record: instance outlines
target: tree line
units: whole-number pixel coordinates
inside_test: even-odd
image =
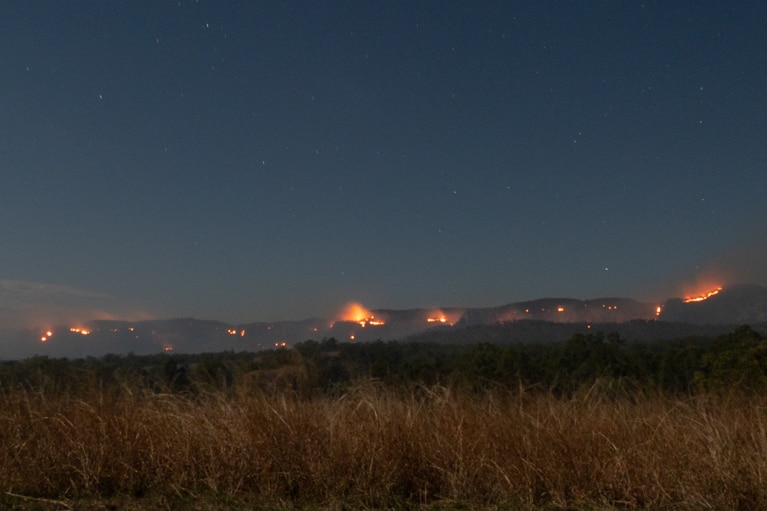
[[[747,325],[712,338],[698,337],[646,342],[628,341],[616,333],[575,333],[567,341],[536,344],[497,343],[484,342],[456,345],[424,342],[378,341],[367,343],[341,342],[334,338],[304,341],[293,346],[257,352],[225,352],[196,354],[116,355],[78,359],[62,359],[37,356],[25,360],[0,362],[0,389],[23,387],[42,392],[66,392],[84,388],[113,390],[140,387],[156,392],[200,393],[214,390],[232,392],[264,391],[268,392],[287,391],[303,396],[342,392],[360,380],[371,379],[387,386],[447,385],[475,393],[498,387],[527,392],[543,392],[567,398],[582,389],[596,387],[608,393],[655,393],[693,395],[703,393],[758,393],[767,390],[767,339]]]

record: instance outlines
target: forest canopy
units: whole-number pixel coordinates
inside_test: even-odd
[[[6,388],[19,386],[55,390],[70,390],[96,384],[103,388],[139,384],[161,392],[199,392],[212,389],[230,390],[290,391],[302,396],[341,392],[359,380],[373,379],[386,386],[445,385],[473,392],[491,388],[522,389],[527,392],[542,392],[567,397],[579,389],[597,384],[614,392],[684,394],[739,392],[756,393],[767,389],[767,339],[749,327],[742,326],[725,335],[646,342],[628,341],[616,333],[573,334],[567,341],[538,344],[495,343],[481,342],[470,345],[454,345],[422,342],[378,341],[367,343],[341,342],[334,338],[301,342],[294,346],[256,352],[228,352],[195,354],[115,355],[70,360],[37,356],[20,361],[0,362],[0,385]]]

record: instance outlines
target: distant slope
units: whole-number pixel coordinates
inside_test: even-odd
[[[649,320],[635,320],[617,323],[563,323],[534,320],[521,320],[513,322],[490,325],[489,324],[468,326],[463,328],[435,330],[420,333],[404,338],[402,342],[418,342],[444,344],[474,344],[484,342],[495,344],[532,344],[567,341],[576,333],[587,334],[600,332],[604,334],[617,333],[626,341],[648,341],[681,339],[693,337],[710,338],[733,331],[739,324],[722,324],[710,325]],[[750,324],[758,332],[767,334],[767,323]]]
[[[566,339],[576,332],[619,332],[623,337],[636,340],[670,338],[724,333],[741,324],[767,325],[767,288],[753,285],[731,286],[706,300],[687,303],[680,299],[669,299],[661,306],[623,298],[580,300],[568,298],[547,298],[484,308],[456,308],[395,310],[383,309],[371,311],[372,316],[361,321],[338,321],[330,319],[314,318],[298,321],[258,322],[236,325],[190,318],[130,322],[105,320],[93,321],[70,331],[72,325],[61,325],[50,333],[34,330],[0,333],[0,358],[22,358],[37,354],[56,357],[100,356],[109,353],[127,353],[146,354],[164,351],[185,353],[223,351],[255,351],[293,344],[311,339],[317,340],[333,337],[341,341],[367,342],[377,340],[421,340],[433,342],[542,342]]]
[[[473,309],[468,309],[459,324],[468,325],[502,323],[521,320],[538,320],[562,323],[585,322],[622,322],[637,319],[653,319],[656,314],[657,305],[637,301],[625,298],[604,298],[589,300],[580,300],[568,298],[547,298],[530,301],[519,302],[493,308]]]
[[[661,317],[664,321],[683,322],[706,325],[727,323],[734,324],[753,324],[767,322],[767,288],[756,285],[738,285],[723,289],[717,294],[703,301],[686,303],[679,299],[668,300],[664,306]]]

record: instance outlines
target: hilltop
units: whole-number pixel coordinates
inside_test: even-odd
[[[62,325],[55,328],[3,333],[0,358],[19,358],[35,354],[70,357],[97,356],[109,353],[127,353],[146,354],[164,351],[184,353],[224,351],[254,351],[293,344],[310,339],[336,338],[341,341],[365,342],[381,339],[416,339],[437,342],[540,342],[562,340],[577,332],[614,331],[629,339],[659,339],[693,335],[718,335],[742,324],[757,325],[767,323],[767,288],[756,285],[740,285],[714,291],[706,298],[671,298],[662,303],[648,303],[626,298],[606,298],[583,300],[568,298],[546,298],[483,308],[380,309],[368,310],[356,305],[342,318],[312,318],[294,321],[256,322],[233,325],[218,321],[189,318],[148,320],[135,322],[99,320],[80,325]]]

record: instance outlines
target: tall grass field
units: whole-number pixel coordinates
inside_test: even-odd
[[[367,379],[336,395],[301,397],[289,392],[214,392],[191,395],[164,393],[137,387],[48,392],[38,389],[3,389],[0,398],[0,507],[11,509],[505,509],[514,510],[569,509],[767,510],[767,396],[725,396],[608,398],[596,385],[567,398],[505,390],[468,393],[441,386],[393,390]]]

